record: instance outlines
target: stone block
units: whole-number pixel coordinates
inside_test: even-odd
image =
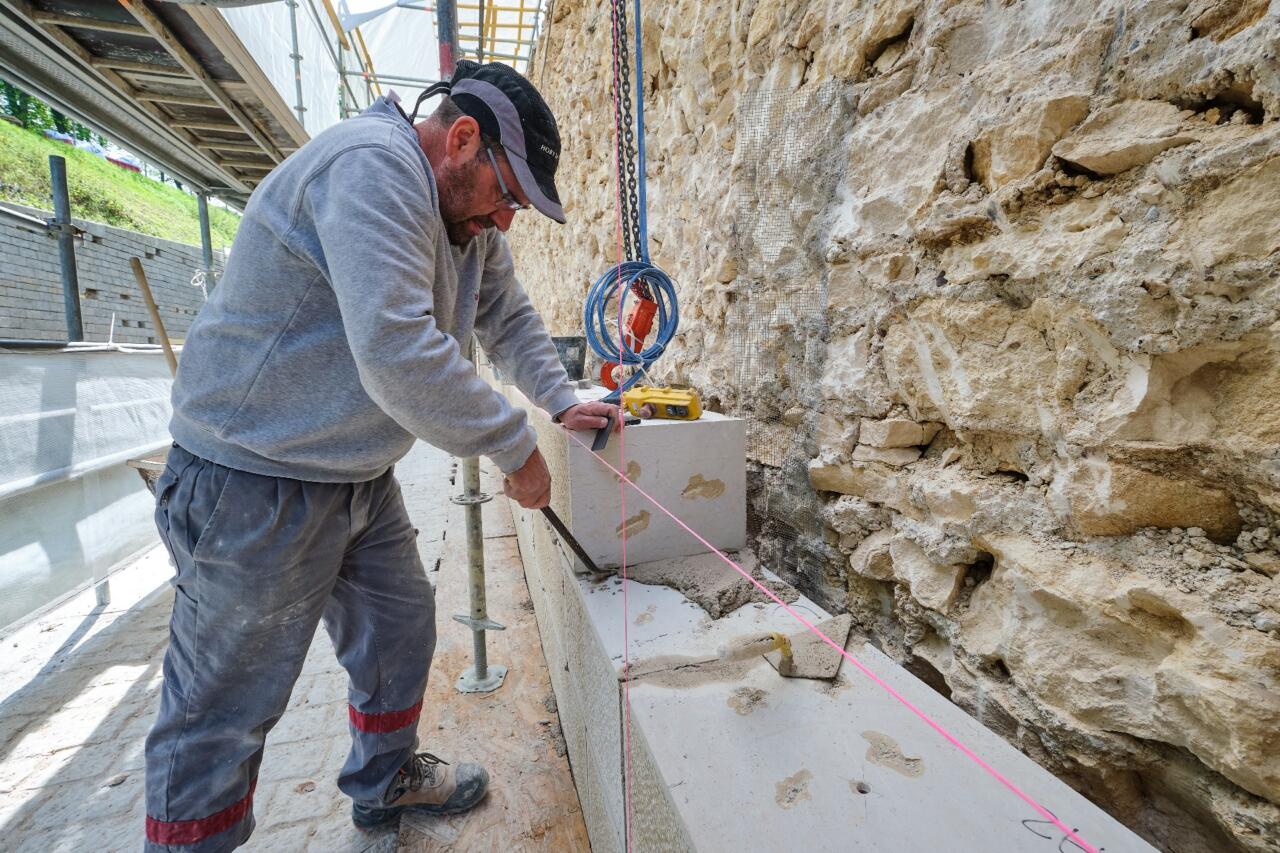
[[[1069,503],[1072,520],[1081,534],[1088,536],[1113,536],[1130,534],[1143,527],[1200,527],[1213,539],[1225,543],[1234,541],[1243,525],[1233,500],[1227,492],[1184,480],[1176,480],[1122,464],[1085,460],[1071,467],[1062,486]]]
[[[851,569],[857,574],[879,580],[892,580],[894,564],[891,556],[890,545],[895,537],[894,530],[880,530],[869,534],[850,555],[849,561]]]
[[[1028,177],[1041,168],[1054,144],[1069,129],[1088,114],[1089,97],[1085,94],[1068,94],[1035,100],[1020,110],[1011,121],[988,129],[975,138],[972,148],[973,170],[976,178],[989,190],[995,190],[1008,183]]]
[[[1181,109],[1166,101],[1129,100],[1097,111],[1073,133],[1053,146],[1053,153],[1069,163],[1099,175],[1114,175],[1148,162],[1164,150],[1196,141],[1194,136],[1181,131]]]
[[[922,451],[920,447],[897,447],[883,448],[860,444],[854,450],[852,457],[854,461],[871,462],[877,462],[896,467],[901,467],[916,461],[920,458]]]
[[[861,497],[873,503],[883,504],[919,521],[922,516],[921,510],[912,503],[908,479],[905,474],[892,467],[876,462],[830,463],[815,459],[808,467],[810,483],[818,491],[833,492]]]
[[[929,444],[942,425],[930,422],[920,423],[907,419],[895,418],[879,420],[863,418],[861,422],[858,439],[860,443],[877,448],[905,448]]]
[[[514,404],[525,408],[539,436],[539,446],[547,460],[553,479],[552,506],[599,568],[621,563],[622,535],[625,527],[627,560],[632,563],[705,553],[708,548],[633,489],[620,493],[620,481],[601,460],[626,473],[628,478],[717,548],[736,551],[746,543],[745,421],[705,411],[698,421],[650,420],[626,429],[625,441],[615,433],[597,458],[510,385],[505,391]],[[604,395],[604,388],[579,391],[581,399],[598,399]],[[589,446],[595,432],[578,433],[578,439]]]
[[[964,565],[948,565],[938,563],[929,558],[917,544],[904,537],[894,538],[890,546],[893,574],[906,582],[910,588],[912,597],[928,608],[942,612],[946,612],[959,593],[966,569]]]

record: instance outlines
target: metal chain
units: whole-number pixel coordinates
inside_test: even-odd
[[[611,15],[614,25],[614,66],[616,91],[622,110],[620,137],[617,142],[620,171],[625,173],[626,192],[623,202],[622,218],[626,256],[628,260],[640,260],[642,247],[640,231],[634,121],[632,113],[632,90],[630,78],[630,59],[628,47],[627,22],[624,0],[614,0],[611,7]]]

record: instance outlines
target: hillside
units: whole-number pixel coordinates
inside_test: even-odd
[[[5,122],[0,122],[0,200],[51,210],[51,194],[48,158],[53,153],[67,159],[69,192],[73,216],[132,230],[162,238],[195,245],[200,243],[196,197],[116,166],[100,158]],[[209,212],[212,242],[215,248],[230,246],[238,226],[239,215],[211,204]]]

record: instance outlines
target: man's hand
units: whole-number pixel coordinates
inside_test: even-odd
[[[527,509],[540,509],[549,505],[551,494],[551,479],[544,459],[537,447],[521,468],[503,478],[503,493]]]
[[[622,428],[621,408],[615,405],[598,401],[575,404],[559,414],[558,419],[560,423],[570,429],[577,430],[597,430],[605,427],[608,423],[606,419],[611,413],[614,417],[613,424],[614,432]]]

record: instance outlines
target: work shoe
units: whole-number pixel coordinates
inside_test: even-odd
[[[407,809],[426,815],[448,815],[468,810],[481,801],[487,792],[488,774],[482,766],[474,763],[460,763],[454,766],[429,753],[423,752],[417,754],[402,767],[388,788],[381,806],[369,806],[353,801],[352,816],[354,824],[361,829],[372,829],[393,821]]]

